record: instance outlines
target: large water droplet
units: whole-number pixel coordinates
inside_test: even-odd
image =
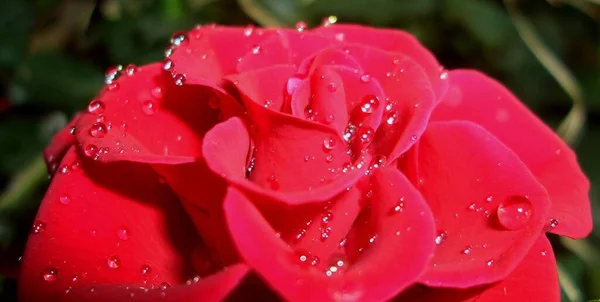
[[[361,99],[360,106],[361,112],[365,113],[366,114],[370,114],[378,108],[380,104],[380,102],[378,97],[374,95],[366,95]]]
[[[96,157],[98,154],[98,148],[96,145],[92,144],[89,144],[84,147],[84,154],[88,157]]]
[[[116,65],[118,66],[111,67],[106,70],[105,77],[105,84],[110,84],[117,79],[118,79],[123,68],[123,66],[121,65]]]
[[[44,281],[51,282],[56,281],[58,277],[58,271],[56,268],[52,267],[53,268],[49,268],[43,271],[41,276]]]
[[[46,224],[42,221],[41,220],[37,220],[33,223],[31,231],[32,234],[39,234],[43,232],[44,232]]]
[[[103,123],[95,123],[90,127],[89,132],[89,133],[92,137],[97,138],[102,138],[106,135],[108,130],[107,129],[106,125]]]
[[[104,112],[105,108],[105,107],[104,103],[100,100],[92,100],[89,104],[87,109],[90,114],[100,114]]]
[[[531,202],[527,197],[517,195],[515,196],[511,196],[505,199],[499,206],[497,210],[498,219],[501,224],[506,228],[510,230],[517,230],[522,228],[526,226],[529,222],[532,215],[533,209]]]
[[[120,266],[120,259],[115,256],[112,256],[107,259],[107,264],[109,268],[116,269]]]
[[[330,137],[326,137],[323,142],[323,145],[326,150],[332,150],[334,149],[336,145],[336,141],[334,137],[332,136],[328,136]]]

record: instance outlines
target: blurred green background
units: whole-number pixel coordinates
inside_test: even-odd
[[[495,0],[151,0],[1,0],[0,7],[0,266],[0,301],[15,301],[15,282],[8,277],[14,276],[33,218],[49,180],[41,156],[42,149],[78,110],[82,109],[103,85],[104,72],[109,66],[132,63],[141,64],[162,59],[164,48],[172,32],[205,23],[293,26],[301,19],[314,27],[327,15],[336,15],[340,22],[355,22],[369,25],[402,28],[413,33],[434,52],[442,64],[449,68],[477,68],[501,80],[549,124],[557,129],[573,104],[584,104],[588,112],[583,116],[583,107],[577,107],[563,126],[564,136],[576,150],[583,168],[592,181],[592,199],[596,226],[600,223],[600,162],[597,158],[600,147],[600,0]],[[600,298],[600,226],[584,241],[573,241],[552,237],[557,253],[564,301],[583,301]]]

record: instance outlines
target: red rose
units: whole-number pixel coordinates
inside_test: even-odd
[[[494,80],[472,70],[445,71],[417,40],[405,32],[348,25],[327,25],[310,30],[269,29],[204,26],[174,36],[163,64],[113,69],[107,75],[107,86],[46,150],[48,164],[58,168],[41,206],[21,265],[20,292],[23,301],[197,301],[282,299],[300,301],[380,301],[396,297],[410,301],[472,300],[559,301],[555,260],[545,231],[580,239],[591,231],[588,185],[572,150],[508,91]]]

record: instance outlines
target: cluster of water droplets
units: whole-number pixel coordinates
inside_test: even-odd
[[[166,46],[164,52],[165,58],[163,62],[163,70],[170,72],[175,84],[178,86],[184,85],[186,81],[186,77],[185,74],[178,73],[175,71],[175,67],[174,63],[171,58],[172,54],[177,50],[177,48],[189,42],[189,37],[187,33],[183,32],[176,32],[171,36],[170,44]],[[200,38],[201,34],[198,33],[196,38]]]

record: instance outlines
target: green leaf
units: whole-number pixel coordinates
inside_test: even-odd
[[[33,103],[55,109],[60,109],[69,112],[78,111],[98,93],[103,84],[103,70],[86,62],[70,57],[65,54],[46,53],[32,56],[26,62],[18,71],[15,83],[11,89],[11,100],[16,103]]]
[[[471,33],[477,41],[481,42],[486,47],[493,48],[502,46],[514,31],[512,27],[511,23],[502,6],[498,5],[491,1],[477,0],[446,0],[444,12],[445,16],[449,21],[458,23]]]
[[[0,42],[0,68],[5,69],[11,69],[17,66],[24,56],[27,50],[27,46],[31,28],[34,22],[34,13],[30,1],[20,0],[2,0],[2,7],[0,10]]]

